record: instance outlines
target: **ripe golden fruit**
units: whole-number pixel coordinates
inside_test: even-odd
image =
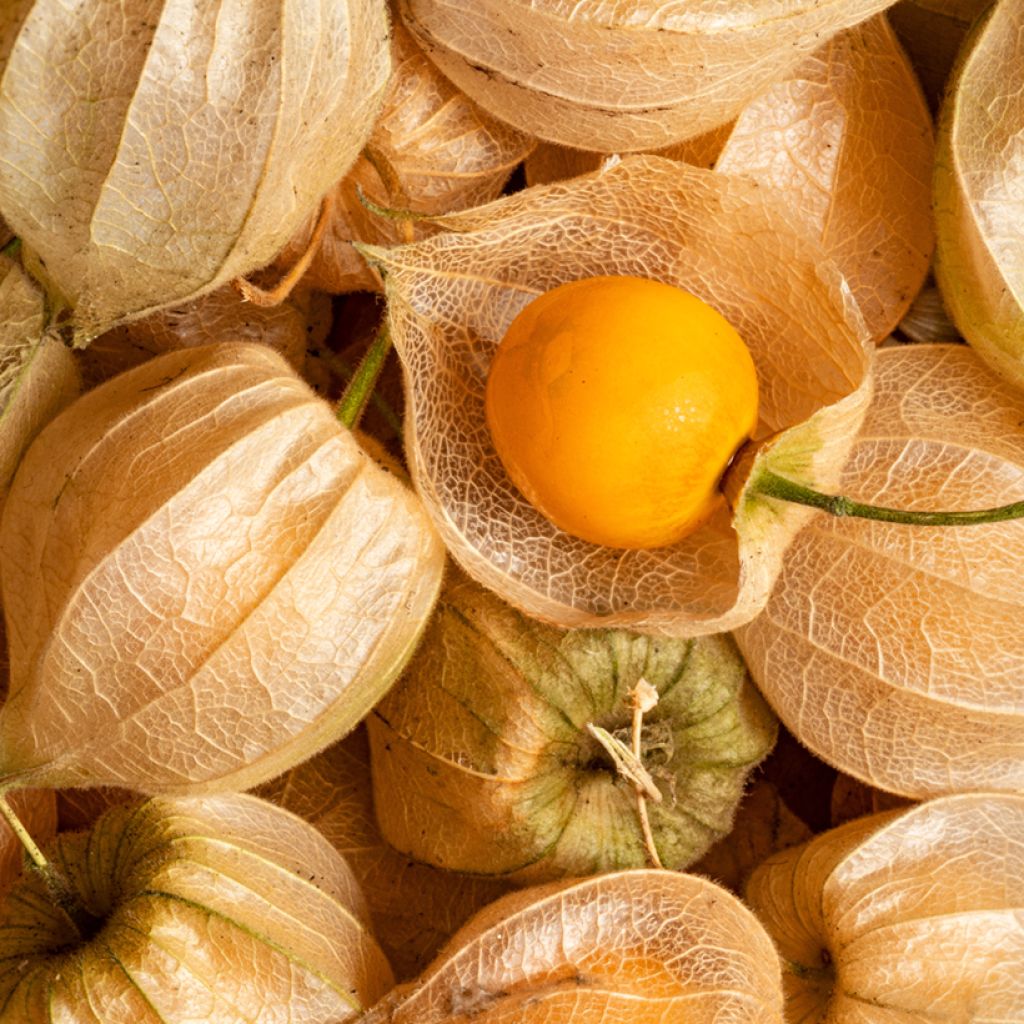
[[[510,477],[523,494],[561,530],[597,544],[621,548],[652,548],[676,543],[706,520],[720,499],[716,484],[734,452],[753,432],[757,423],[758,383],[753,360],[742,339],[723,317],[703,301],[669,284],[640,278],[608,276],[570,282],[541,295],[514,319],[495,354],[487,384],[486,414],[494,445]]]

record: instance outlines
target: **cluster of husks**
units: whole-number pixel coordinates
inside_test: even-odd
[[[757,492],[765,473],[907,507],[1000,505],[1024,493],[1021,211],[1023,18],[1016,0],[1000,0],[967,38],[942,112],[935,217],[931,216],[932,122],[913,69],[882,12],[893,0],[587,3],[531,0],[296,0],[247,4],[12,0],[0,14],[0,242],[0,573],[5,629],[0,758],[0,1019],[11,1024],[258,1021],[438,1024],[705,1022],[1008,1020],[1024,1018],[1024,718],[1020,699],[1024,549],[1019,521],[942,533],[825,519]],[[762,398],[749,476],[693,536],[662,550],[612,550],[563,534],[514,490],[490,442],[482,407],[489,360],[510,322],[533,297],[571,279],[610,273],[656,278],[698,294],[739,329],[755,361]],[[352,374],[339,293],[377,291],[405,374],[404,432],[410,476],[348,428],[319,394]],[[864,783],[927,803],[859,818],[807,841],[777,774],[740,801],[777,734],[776,716],[819,757]],[[939,282],[957,327],[1004,380],[962,345],[877,350],[922,289],[936,226]],[[902,1],[896,19],[937,81],[947,68],[921,41],[929,30],[951,53],[979,4]],[[512,169],[525,161],[526,189],[498,198]],[[722,876],[747,902],[686,868]]]

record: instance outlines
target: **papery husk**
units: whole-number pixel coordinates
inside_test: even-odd
[[[548,142],[605,152],[652,150],[701,134],[732,119],[746,103],[832,35],[890,7],[892,0],[860,0],[823,4],[813,0],[750,0],[725,4],[712,0],[667,5],[663,0],[621,2],[548,0],[465,0],[399,0],[403,20],[441,70],[482,107],[511,124]]]
[[[536,140],[491,117],[443,77],[399,22],[393,26],[392,55],[394,70],[387,97],[364,150],[349,173],[332,189],[333,208],[326,233],[303,280],[310,286],[333,293],[380,289],[380,280],[350,244],[354,240],[379,244],[406,242],[434,233],[429,223],[399,216],[389,217],[369,209],[363,197],[382,208],[429,215],[453,212],[496,199],[515,166],[534,148]],[[292,266],[307,248],[316,219],[313,215],[284,248],[275,263],[282,268]]]
[[[259,306],[245,300],[233,285],[228,285],[182,306],[165,309],[150,316],[113,329],[96,338],[80,357],[86,384],[92,386],[164,352],[228,341],[260,342],[276,350],[297,370],[301,372],[306,355],[307,322],[300,294],[273,306]]]
[[[934,185],[934,202],[937,238],[935,274],[946,307],[962,335],[995,371],[1019,388],[1024,388],[1024,205],[1024,107],[1019,100],[1024,87],[1024,7],[1012,0],[995,4],[975,26],[963,48],[947,92],[939,126]]]
[[[525,884],[654,864],[678,870],[687,867],[730,830],[750,770],[767,754],[775,740],[775,724],[728,637],[657,639],[623,631],[564,631],[529,620],[479,586],[457,575],[447,582],[421,646],[402,677],[369,718],[376,817],[385,840],[404,853],[440,867],[498,877]],[[650,838],[645,834],[634,778],[621,770],[591,730],[595,725],[631,747],[636,688],[647,686],[655,702],[643,715],[638,756],[654,788],[642,812],[649,822]]]
[[[391,970],[370,932],[365,904],[356,881],[342,858],[312,827],[277,807],[246,795],[157,800],[111,809],[89,833],[63,834],[51,850],[51,863],[66,876],[83,907],[103,924],[96,936],[83,936],[65,913],[53,905],[37,875],[28,880],[0,910],[0,1001],[8,1024],[135,1022],[234,1024],[239,1020],[321,1024],[353,1020],[392,986]]]
[[[909,1024],[937,1021],[1017,1021],[1024,1012],[1024,795],[966,794],[938,799],[912,809],[858,819],[770,859],[751,876],[745,898],[771,934],[783,959],[787,1020],[836,1024]]]
[[[964,38],[973,21],[991,4],[993,0],[901,0],[888,10],[887,16],[901,43],[908,53],[932,111],[938,112],[948,76]]]
[[[540,886],[503,897],[471,919],[416,982],[396,988],[364,1018],[366,1024],[464,1024],[589,1024],[596,1021],[627,1021],[631,1024],[684,1021],[690,1024],[782,1024],[782,998],[778,956],[757,920],[733,895],[704,879],[672,872],[640,870]]]
[[[8,801],[11,808],[37,843],[44,844],[52,840],[57,831],[57,812],[55,794],[52,790],[40,789],[25,789],[10,794]],[[24,847],[6,821],[0,819],[0,901],[4,898],[17,881],[22,872],[25,859]]]
[[[510,886],[493,880],[441,870],[409,859],[388,845],[381,836],[374,817],[369,748],[365,730],[360,728],[339,743],[260,788],[259,795],[309,821],[344,857],[365,895],[375,936],[400,981],[413,978],[427,966],[443,944],[472,914],[507,891]]]
[[[74,308],[74,328],[80,344],[122,321],[185,302],[268,263],[353,162],[370,133],[390,71],[386,0],[284,0],[280,3],[177,5],[145,0],[129,6],[106,0],[70,8],[57,0],[35,0],[12,48],[0,88],[0,211],[36,257],[34,265],[53,291]]]
[[[536,188],[442,220],[451,233],[391,250],[365,249],[385,272],[391,331],[407,380],[406,449],[416,487],[452,554],[471,575],[531,616],[562,626],[621,627],[678,636],[719,633],[754,617],[769,594],[786,544],[808,517],[803,509],[746,495],[734,518],[723,502],[701,529],[672,547],[640,551],[598,547],[559,531],[512,486],[491,443],[482,405],[489,358],[515,315],[533,298],[563,282],[603,274],[630,274],[674,283],[710,303],[731,322],[748,344],[758,372],[761,399],[759,437],[781,431],[772,448],[757,456],[791,477],[827,487],[834,482],[869,399],[871,354],[851,295],[819,248],[792,232],[768,195],[754,183],[652,157],[632,157],[572,182]]]
[[[420,636],[439,587],[444,552],[412,492],[373,461],[280,356],[260,344],[226,343],[162,355],[86,394],[40,434],[18,471],[0,528],[4,605],[11,650],[11,694],[0,715],[0,776],[17,785],[120,786],[144,792],[207,791],[250,787],[283,771],[350,731],[391,684]]]
[[[715,166],[722,173],[751,176],[773,191],[821,244],[847,280],[874,341],[889,335],[921,288],[929,268],[934,242],[931,212],[931,182],[934,148],[931,118],[913,71],[883,15],[837,35],[742,110]]]
[[[753,784],[740,805],[732,828],[728,835],[713,845],[701,859],[694,863],[688,870],[694,874],[706,876],[739,895],[747,878],[752,871],[772,854],[807,841],[813,835],[807,825],[789,809],[781,798],[776,786],[760,778]]]
[[[1024,521],[962,527],[919,527],[819,516],[800,534],[787,552],[782,573],[764,613],[735,634],[754,679],[788,728],[817,755],[848,774],[878,788],[917,799],[971,789],[1014,790],[1024,789],[1024,635],[1020,627],[1024,605]],[[1019,394],[991,373],[968,346],[887,347],[878,354],[875,398],[840,483],[840,491],[855,499],[906,509],[986,508],[1024,499],[1024,405]]]
[[[0,510],[22,454],[42,427],[77,395],[80,385],[79,374],[73,356],[59,339],[47,333],[44,296],[20,267],[4,257],[0,257]]]

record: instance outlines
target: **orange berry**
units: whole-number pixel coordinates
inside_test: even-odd
[[[693,531],[710,515],[720,497],[717,484],[732,455],[756,428],[758,396],[756,372],[748,349],[733,327],[705,302],[673,286],[646,279],[608,276],[585,279],[560,286],[537,298],[514,319],[495,354],[487,383],[486,415],[494,446],[512,481],[535,507],[563,531],[597,544],[619,548],[650,548],[674,543]]]

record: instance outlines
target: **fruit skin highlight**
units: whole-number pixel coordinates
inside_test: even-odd
[[[616,548],[652,548],[675,543],[699,527],[721,499],[716,485],[736,450],[753,432],[757,422],[758,388],[755,366],[746,345],[729,323],[705,302],[671,285],[643,278],[604,276],[567,283],[543,294],[514,318],[492,361],[486,389],[486,418],[495,448],[512,481],[534,506],[563,531],[593,543]]]

